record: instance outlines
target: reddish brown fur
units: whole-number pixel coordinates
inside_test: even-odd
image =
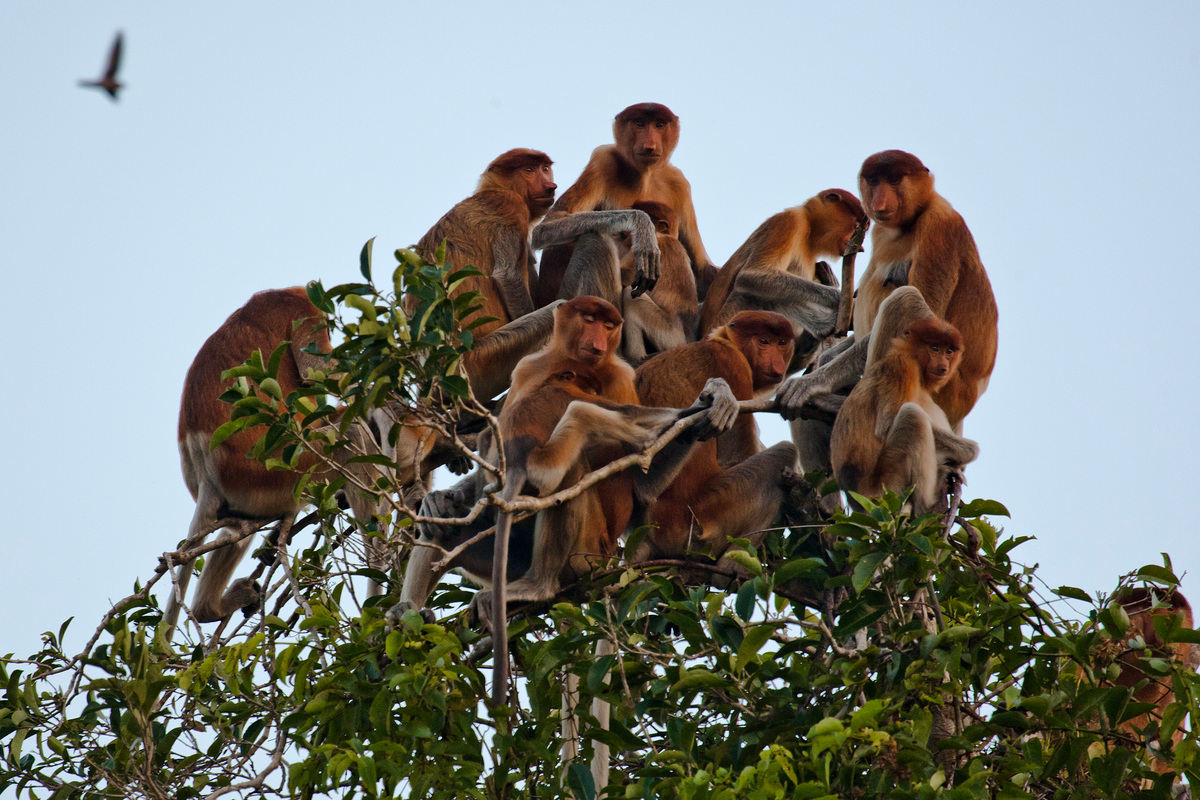
[[[709,338],[675,348],[651,358],[637,370],[637,391],[645,406],[688,408],[711,377],[724,378],[739,401],[772,391],[782,379],[794,347],[794,334],[789,320],[771,312],[743,311]],[[758,453],[761,447],[753,417],[743,414],[730,431],[715,439],[696,444],[678,475],[656,501],[650,516],[656,526],[646,539],[652,553],[677,556],[686,550],[692,528],[698,525],[698,539],[708,541],[721,551],[729,535],[746,535],[744,515],[750,500],[722,484],[727,469]],[[776,476],[763,476],[763,481],[773,480]]]
[[[265,361],[284,340],[292,342],[279,363],[277,379],[284,397],[302,385],[307,369],[323,367],[320,358],[302,353],[303,348],[312,343],[324,354],[332,349],[322,314],[309,300],[302,286],[256,293],[212,334],[198,352],[185,378],[178,427],[178,437],[181,447],[188,435],[199,434],[207,440],[217,428],[230,420],[232,406],[218,398],[236,379],[221,380],[221,373],[245,362],[256,349],[261,352]],[[223,494],[235,511],[266,519],[278,517],[297,507],[292,493],[298,476],[293,472],[268,470],[261,462],[245,456],[262,433],[261,429],[244,429],[225,440],[210,455],[219,477]],[[184,472],[193,500],[197,497],[198,485]],[[312,461],[304,461],[300,467],[307,470]]]
[[[854,329],[864,335],[871,330],[881,303],[896,287],[887,284],[891,266],[911,261],[906,283],[918,289],[934,314],[956,326],[963,336],[965,354],[957,374],[934,398],[956,430],[986,388],[996,357],[998,314],[991,286],[970,232],[961,216],[933,188],[933,177],[918,158],[902,151],[892,150],[873,155],[864,162],[858,182],[867,213],[876,224],[873,234],[871,261],[859,285],[854,314]]]
[[[842,489],[869,496],[878,496],[884,487],[898,492],[913,484],[912,475],[897,475],[898,461],[910,455],[901,442],[899,453],[892,450],[898,444],[889,441],[893,420],[905,403],[915,403],[923,409],[936,428],[948,425],[937,412],[931,395],[954,377],[962,361],[962,337],[952,324],[930,317],[913,322],[903,336],[896,338],[882,359],[872,364],[839,411],[831,436],[831,456],[834,473]]]
[[[663,203],[651,201],[641,201],[633,203],[632,208],[646,212],[654,223],[658,233],[677,237],[679,228],[678,218],[674,210],[669,206]]]
[[[530,301],[537,291],[537,280],[527,242],[532,227],[553,203],[555,190],[550,158],[540,151],[518,148],[509,151],[496,158],[483,173],[475,193],[452,208],[420,240],[416,248],[424,258],[431,261],[441,242],[446,241],[446,260],[456,267],[475,266],[484,275],[466,279],[451,293],[453,297],[470,290],[481,294],[482,308],[470,317],[494,317],[494,321],[486,323],[475,330],[476,336],[483,336],[511,321],[529,308],[521,311],[507,308],[498,285],[492,276],[496,266],[493,255],[493,242],[500,236],[510,237],[518,251],[516,258]]]
[[[563,362],[578,362],[589,370],[586,374],[586,385],[598,388],[594,395],[616,404],[638,404],[633,368],[616,356],[621,336],[622,317],[614,305],[599,298],[585,296],[572,299],[555,309],[555,329],[551,339],[543,349],[523,359],[514,371],[506,407],[520,405],[528,393],[535,392],[558,374]],[[604,517],[587,526],[594,535],[598,532],[597,525],[605,529],[603,540],[615,545],[632,513],[632,482],[627,473],[621,473],[596,485],[590,492],[599,495]],[[556,415],[515,419],[507,424],[543,426],[547,437],[562,416],[561,412]],[[589,463],[593,469],[624,454],[619,447],[610,446],[588,454]]]
[[[631,209],[638,201],[654,201],[670,207],[678,217],[678,237],[689,257],[698,285],[706,287],[716,272],[700,238],[689,183],[680,170],[669,162],[679,140],[679,120],[667,107],[653,103],[644,103],[628,107],[618,114],[613,123],[614,144],[597,147],[577,181],[563,193],[547,215],[547,220],[582,211]],[[569,245],[546,248],[543,252],[539,269],[539,290],[536,304],[543,306],[557,299],[572,250]]]
[[[1143,657],[1151,656],[1175,660],[1195,670],[1200,649],[1186,642],[1164,643],[1153,624],[1154,617],[1179,615],[1182,627],[1189,629],[1194,627],[1193,613],[1186,598],[1178,591],[1158,593],[1158,600],[1164,605],[1154,609],[1155,597],[1143,587],[1131,589],[1117,599],[1129,618],[1129,626],[1123,638],[1124,642],[1141,636],[1147,646],[1145,651],[1125,648],[1117,660],[1120,672],[1113,684],[1121,686],[1134,687],[1146,682],[1132,693],[1132,702],[1154,704],[1154,710],[1122,722],[1118,727],[1135,738],[1140,738],[1142,730],[1152,721],[1161,720],[1164,711],[1175,699],[1170,677],[1154,677],[1146,675],[1141,662]],[[1160,774],[1171,771],[1168,763],[1154,755],[1151,759],[1151,767]],[[1177,744],[1185,737],[1185,731],[1180,727],[1174,734],[1173,741]]]
[[[291,471],[271,470],[246,455],[262,433],[262,428],[242,430],[210,450],[211,434],[230,419],[232,406],[218,399],[231,380],[222,380],[222,372],[245,362],[256,349],[267,359],[283,342],[287,342],[275,376],[284,397],[298,389],[313,369],[330,369],[324,355],[331,347],[322,315],[308,300],[304,289],[298,287],[257,293],[246,305],[234,312],[202,346],[187,374],[182,395],[178,432],[181,465],[187,487],[197,503],[186,539],[193,547],[218,528],[229,527],[237,539],[210,552],[191,610],[199,622],[215,621],[257,603],[262,593],[250,578],[229,583],[230,577],[252,542],[252,534],[264,524],[279,520],[280,541],[284,543],[300,504],[293,493],[299,475]],[[365,453],[379,454],[381,445],[367,427],[356,423],[344,432],[352,446],[333,457],[358,480],[371,481],[370,467],[346,465],[345,458]],[[182,565],[163,617],[169,640],[192,573],[192,561]],[[347,494],[356,517],[365,525],[377,510],[373,499],[352,490]],[[314,473],[319,480],[342,470],[320,465]],[[306,471],[315,464],[308,453],[300,459],[299,468]],[[386,420],[372,416],[372,423],[381,427]],[[372,557],[380,555],[368,545]]]
[[[803,204],[775,214],[758,227],[721,269],[707,295],[700,323],[700,332],[702,336],[727,320],[734,313],[724,307],[739,274],[745,269],[773,270],[790,273],[811,281],[816,280],[815,263],[822,257],[836,258],[842,256],[856,225],[867,219],[859,199],[844,189],[829,189],[808,200]]]

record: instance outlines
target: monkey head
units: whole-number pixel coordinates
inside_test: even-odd
[[[932,196],[932,177],[929,171],[916,156],[900,150],[887,150],[873,155],[865,160],[859,173],[859,187],[868,215],[878,224],[893,227],[900,227],[909,223],[924,210]]]
[[[596,296],[579,296],[565,302],[555,310],[554,338],[570,356],[590,366],[612,359],[620,342],[623,319],[619,311],[612,303]]]
[[[643,171],[660,162],[668,161],[678,141],[679,131],[678,117],[665,106],[657,103],[642,103],[627,107],[616,116],[613,127],[614,138],[622,155],[629,161]]]
[[[745,310],[735,315],[725,326],[728,335],[743,353],[753,372],[753,388],[756,394],[772,388],[781,382],[786,374],[786,369],[793,355],[795,341],[794,328],[787,318],[774,312]]]
[[[869,227],[869,219],[859,199],[848,190],[833,188],[824,191],[804,203],[810,226],[810,250],[815,253],[844,254],[856,227],[861,223]]]
[[[956,327],[935,317],[930,317],[913,322],[903,336],[920,366],[922,383],[929,392],[935,392],[942,388],[956,372],[962,357],[962,338]]]
[[[491,162],[481,177],[478,189],[510,189],[520,194],[525,200],[532,219],[541,218],[553,204],[557,187],[553,180],[552,161],[544,152],[523,148],[515,148],[504,153]]]

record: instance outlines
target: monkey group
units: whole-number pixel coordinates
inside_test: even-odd
[[[390,436],[377,425],[351,426],[354,452],[382,453],[395,460],[397,482],[422,498],[418,538],[409,554],[396,610],[422,607],[446,570],[457,569],[485,588],[471,604],[475,616],[502,627],[507,600],[545,601],[614,554],[626,530],[649,526],[628,561],[722,555],[732,538],[755,539],[776,522],[790,487],[814,469],[833,474],[851,506],[885,491],[907,492],[913,514],[944,510],[950,482],[979,454],[976,443],[963,437],[963,421],[988,386],[997,351],[997,306],[971,232],[960,215],[935,191],[932,173],[915,155],[892,149],[869,156],[858,171],[858,194],[832,187],[770,217],[718,268],[702,244],[689,182],[670,159],[679,139],[679,118],[663,105],[643,102],[620,111],[613,123],[614,142],[597,147],[577,180],[557,198],[551,158],[537,149],[511,148],[486,166],[474,193],[444,213],[415,247],[429,261],[443,245],[446,263],[479,270],[452,291],[478,293],[476,343],[461,364],[473,395],[481,401],[501,400],[496,434],[479,437],[480,468],[450,488],[425,492],[447,443],[407,417],[383,421],[402,428]],[[321,314],[298,288],[258,293],[205,343],[187,375],[180,414],[179,444],[185,480],[198,506],[186,541],[192,547],[221,526],[231,530],[231,541],[211,554],[191,609],[198,622],[213,621],[256,603],[261,590],[249,580],[228,582],[255,529],[272,520],[290,527],[298,510],[294,472],[271,471],[245,456],[256,434],[244,430],[210,451],[209,439],[231,416],[220,399],[222,371],[289,341],[278,374],[284,394],[329,365],[319,357],[331,349]],[[502,500],[551,495],[654,441],[669,427],[690,416],[693,424],[654,454],[648,468],[617,471],[565,500],[524,518],[493,510],[461,522],[496,484]],[[870,260],[854,295],[852,335],[834,336],[842,292],[825,259],[848,257],[865,227],[871,230]],[[792,440],[765,447],[751,415],[739,415],[739,401],[768,397],[791,424]],[[192,567],[179,569],[166,616],[173,627]],[[350,491],[347,498],[360,522],[375,512],[367,498]],[[827,511],[842,506],[834,494],[823,501]],[[833,419],[812,413],[814,408],[836,409]]]
[[[577,181],[557,198],[551,158],[537,149],[512,148],[487,165],[474,193],[445,213],[415,245],[419,255],[478,270],[451,291],[477,294],[475,345],[461,365],[475,398],[501,403],[496,434],[481,437],[478,456],[484,465],[506,464],[503,475],[483,467],[450,488],[429,492],[432,469],[454,455],[444,436],[401,414],[352,427],[350,453],[384,453],[396,463],[394,477],[408,498],[421,498],[420,524],[400,591],[402,607],[422,607],[442,572],[455,567],[485,585],[502,573],[511,600],[544,601],[613,553],[626,529],[649,524],[631,562],[704,552],[718,559],[731,538],[753,538],[775,522],[790,486],[813,469],[832,473],[852,505],[862,497],[911,490],[910,509],[919,514],[943,507],[949,483],[979,452],[962,434],[962,421],[986,388],[996,355],[997,313],[991,287],[966,223],[934,189],[930,171],[912,154],[890,149],[867,158],[859,172],[859,194],[833,187],[766,219],[720,268],[711,261],[702,242],[688,180],[670,160],[679,138],[679,119],[664,105],[643,102],[620,111],[613,123],[614,143],[597,147]],[[198,506],[187,540],[192,547],[223,526],[231,538],[210,557],[192,610],[198,622],[217,620],[258,601],[257,585],[229,580],[255,529],[278,519],[284,536],[296,517],[295,472],[270,470],[246,457],[255,433],[244,429],[211,451],[207,442],[231,415],[220,399],[223,370],[289,342],[278,375],[284,393],[304,383],[312,370],[333,370],[322,316],[299,288],[257,294],[206,342],[188,374],[180,412],[179,443],[185,478]],[[566,501],[522,519],[486,512],[469,524],[440,524],[435,520],[461,518],[498,482],[508,498],[551,494],[651,441],[685,415],[703,417],[658,452],[647,469],[617,471]],[[833,335],[842,292],[825,259],[849,256],[867,226],[872,230],[871,258],[853,304],[853,334],[841,340]],[[776,410],[792,422],[792,441],[764,447],[751,415],[739,416],[737,402],[773,396]],[[186,564],[176,579],[166,618],[174,625],[191,568]],[[365,493],[348,491],[347,498],[360,521],[376,512]],[[325,475],[339,463],[299,464]],[[814,405],[837,410],[833,419],[810,413]],[[482,613],[492,596],[482,591],[475,602]],[[827,511],[841,506],[835,495],[825,500]],[[495,525],[504,536],[480,536]]]

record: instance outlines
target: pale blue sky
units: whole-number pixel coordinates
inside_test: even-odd
[[[77,616],[69,646],[80,646],[111,599],[121,598],[185,532],[193,507],[179,474],[174,428],[183,376],[199,344],[253,291],[321,280],[354,280],[361,243],[375,235],[377,265],[389,266],[392,249],[414,243],[448,207],[469,194],[486,163],[511,146],[548,151],[562,190],[575,179],[593,147],[609,141],[613,114],[633,102],[664,102],[682,118],[682,140],[673,160],[691,178],[702,237],[712,258],[721,264],[764,218],[833,185],[853,190],[862,158],[884,148],[905,148],[922,158],[974,233],[1001,308],[999,357],[991,386],[964,426],[983,454],[968,470],[967,496],[1000,499],[1014,513],[1007,532],[1038,537],[1016,552],[1050,583],[1107,590],[1119,574],[1170,552],[1195,596],[1200,538],[1194,518],[1200,427],[1196,415],[1200,283],[1189,179],[1199,163],[1200,4],[823,4],[403,4],[402,3],[7,3],[0,11],[0,63],[5,111],[0,129],[0,261],[10,329],[9,423],[0,464],[6,566],[0,584],[0,652],[31,653],[41,632]],[[74,84],[97,75],[116,29],[126,31],[120,102]],[[766,423],[767,441],[786,435],[782,423]]]

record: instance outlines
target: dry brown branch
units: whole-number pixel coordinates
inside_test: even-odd
[[[841,284],[841,293],[835,331],[835,335],[843,336],[848,333],[852,318],[855,271],[854,265],[856,254],[862,251],[862,245],[866,231],[866,222],[860,222],[854,230],[843,254]]]

